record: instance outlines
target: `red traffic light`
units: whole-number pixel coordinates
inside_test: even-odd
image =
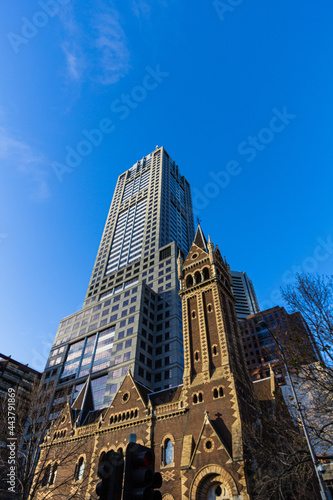
[[[143,467],[148,467],[152,465],[153,463],[153,454],[151,450],[142,450],[132,454],[132,464],[136,467],[140,468]]]
[[[162,483],[162,479],[160,473],[154,473],[154,453],[152,449],[142,445],[130,442],[127,447],[126,453],[125,474],[123,496],[123,500],[161,500],[162,497],[160,491],[154,491],[154,488],[159,488]]]

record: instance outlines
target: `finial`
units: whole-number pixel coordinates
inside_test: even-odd
[[[198,225],[200,225],[201,221],[201,219],[198,215],[196,218],[196,220]]]

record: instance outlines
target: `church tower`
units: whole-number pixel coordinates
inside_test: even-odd
[[[182,303],[184,331],[184,386],[197,385],[217,379],[225,375],[226,371],[230,372],[244,389],[251,385],[244,359],[243,347],[234,306],[235,300],[231,289],[232,282],[228,263],[221,255],[218,246],[214,247],[211,239],[207,242],[199,224],[194,241],[185,262],[178,256],[178,276],[180,283],[180,294],[182,298]]]
[[[178,257],[178,274],[182,304],[184,345],[184,368],[183,391],[191,411],[191,419],[202,420],[204,411],[198,403],[203,402],[208,411],[209,418],[221,437],[233,461],[244,461],[244,428],[247,422],[254,421],[257,409],[252,385],[245,362],[245,357],[234,305],[235,301],[232,291],[230,269],[226,260],[222,256],[217,245],[215,247],[211,240],[207,242],[200,225],[198,225],[194,241],[185,261]]]

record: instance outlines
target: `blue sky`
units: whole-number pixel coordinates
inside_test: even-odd
[[[2,72],[0,83],[0,115],[1,207],[0,214],[1,292],[1,351],[42,371],[60,320],[81,307],[118,175],[159,145],[164,145],[192,186],[195,209],[202,221],[203,230],[217,243],[233,269],[246,271],[253,281],[260,302],[264,308],[281,303],[278,287],[291,281],[295,270],[333,273],[333,233],[331,193],[332,170],[333,6],[328,2],[317,5],[299,0],[192,2],[176,0],[149,0],[108,1],[44,0],[27,2],[18,0],[0,6],[0,61]],[[89,147],[83,142],[88,137],[95,143]]]

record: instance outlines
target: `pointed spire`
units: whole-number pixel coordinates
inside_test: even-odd
[[[71,408],[77,412],[78,416],[76,421],[78,425],[81,425],[86,417],[90,411],[94,411],[93,397],[92,393],[91,384],[91,379],[90,374],[86,381],[79,394],[73,403]]]
[[[207,252],[207,242],[205,237],[203,233],[199,222],[198,224],[196,234],[193,243]]]

